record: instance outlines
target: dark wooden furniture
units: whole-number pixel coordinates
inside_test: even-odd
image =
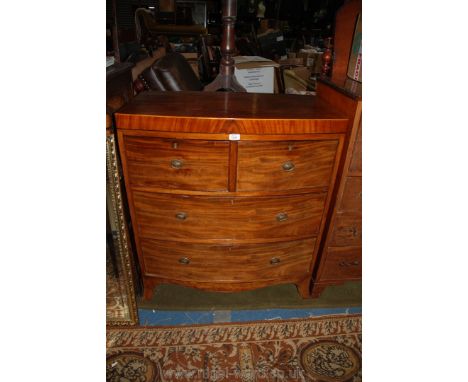
[[[331,103],[337,112],[344,113],[350,121],[343,160],[339,171],[340,175],[336,182],[338,186],[333,197],[333,206],[330,210],[322,242],[321,242],[313,274],[312,296],[317,298],[327,286],[339,284],[347,281],[360,280],[362,276],[362,163],[361,157],[362,145],[361,113],[362,109],[361,94],[361,83],[348,78],[347,71],[353,36],[357,20],[361,10],[361,0],[349,0],[337,12],[335,26],[334,42],[335,59],[333,63],[331,79],[323,77],[319,81],[317,89],[317,97]]]
[[[221,49],[222,57],[220,63],[219,72],[214,81],[205,87],[205,91],[220,91],[247,92],[244,88],[237,80],[234,74],[235,70],[235,63],[234,59],[235,49],[235,25],[237,14],[237,0],[223,0],[223,8],[222,12],[223,26],[223,31],[221,45]]]
[[[361,280],[362,254],[361,244],[362,236],[362,161],[361,157],[362,147],[361,114],[362,107],[361,96],[361,83],[344,78],[341,82],[335,82],[321,78],[317,90],[317,96],[332,103],[336,111],[342,112],[348,116],[350,123],[345,154],[337,183],[338,187],[333,198],[333,207],[330,214],[319,251],[313,277],[312,297],[318,297],[327,286],[340,284],[346,281]]]
[[[123,103],[127,103],[133,96],[132,79],[131,69],[136,65],[132,63],[117,63],[113,65],[106,68],[106,100],[109,101],[113,97],[120,97],[123,99]]]
[[[237,291],[284,283],[295,283],[302,297],[309,297],[313,269],[318,267],[318,253],[336,192],[335,184],[345,160],[344,154],[353,121],[349,112],[328,102],[327,97],[315,98],[301,96],[219,92],[147,92],[139,95],[116,113],[119,146],[138,255],[143,275],[145,298],[150,299],[155,286],[160,283],[174,283],[213,291]],[[344,102],[336,96],[333,101]]]

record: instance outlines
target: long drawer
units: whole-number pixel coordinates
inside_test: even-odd
[[[307,194],[272,198],[268,197],[219,197],[160,194],[135,191],[133,197],[139,232],[141,237],[190,241],[213,239],[226,239],[260,241],[280,241],[315,236],[318,232],[324,206],[326,194]]]
[[[216,281],[240,281],[251,282],[257,280],[276,280],[285,279],[298,280],[308,275],[316,239],[312,239],[270,244],[218,245],[183,243],[155,240],[141,239],[141,246],[144,260],[145,272],[150,275],[181,280]]]
[[[128,179],[131,186],[142,187],[156,187],[160,188],[202,191],[227,191],[228,180],[229,141],[179,140],[125,135],[124,139],[126,162],[128,170]]]
[[[317,140],[315,141],[289,141],[271,142],[243,141],[239,142],[238,150],[237,191],[272,190],[285,190],[316,187],[328,187],[338,146],[338,140]]]
[[[361,278],[362,270],[362,251],[361,247],[328,247],[328,248],[325,254],[325,262],[320,281],[329,280],[342,280],[349,279],[349,280]]]

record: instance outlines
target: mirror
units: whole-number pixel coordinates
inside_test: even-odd
[[[125,216],[122,193],[122,178],[118,160],[114,134],[107,134],[106,141],[106,317],[107,325],[138,325],[138,316],[135,295],[135,268]]]

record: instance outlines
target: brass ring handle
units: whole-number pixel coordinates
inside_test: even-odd
[[[287,213],[281,212],[276,215],[276,220],[279,222],[285,221],[289,218],[288,217]]]
[[[274,257],[270,260],[270,264],[272,264],[272,265],[280,263],[280,259],[275,257]]]
[[[184,264],[185,264],[185,265],[190,263],[190,261],[187,257],[183,257],[179,259],[179,263]]]
[[[183,161],[178,159],[174,159],[172,160],[171,161],[171,167],[177,169],[178,169],[182,168],[183,164]]]
[[[359,265],[359,260],[358,262],[357,260],[353,262],[353,265]]]
[[[294,170],[295,166],[293,162],[292,161],[288,161],[284,163],[283,163],[282,167],[284,171],[290,171]]]
[[[175,217],[179,220],[185,220],[187,217],[187,213],[183,212],[180,212],[176,213]]]

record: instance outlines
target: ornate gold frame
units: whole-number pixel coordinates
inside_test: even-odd
[[[112,210],[109,217],[113,220],[114,226],[118,227],[117,238],[118,256],[122,270],[122,274],[124,279],[129,311],[130,320],[107,320],[107,325],[111,326],[124,325],[138,325],[139,323],[135,291],[134,264],[129,239],[128,228],[126,223],[120,182],[121,178],[119,168],[115,138],[114,134],[110,133],[106,138],[106,162],[107,180],[106,182],[107,194],[110,198],[110,206]]]

